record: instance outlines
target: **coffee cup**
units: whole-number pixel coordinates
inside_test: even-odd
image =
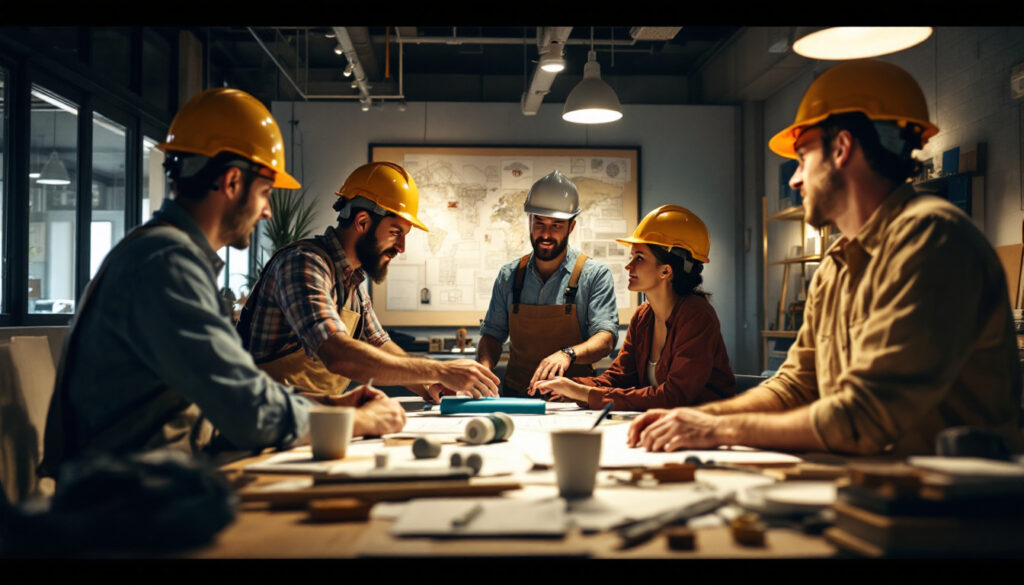
[[[551,433],[551,443],[557,483],[560,495],[565,498],[576,498],[589,497],[593,492],[600,460],[602,437],[600,432],[581,430],[559,430]]]
[[[314,406],[309,411],[309,421],[310,441],[313,458],[318,460],[333,459],[339,459],[344,457],[352,437],[355,411],[354,407],[340,406]]]

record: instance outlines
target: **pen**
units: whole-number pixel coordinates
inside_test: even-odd
[[[722,494],[709,496],[679,509],[663,513],[646,520],[628,526],[619,530],[619,535],[623,540],[619,548],[624,549],[632,547],[647,541],[666,526],[694,517],[709,513],[727,503],[734,496],[732,491]]]
[[[613,402],[608,402],[590,430],[596,429],[599,425],[609,413],[613,405]]]
[[[453,518],[451,522],[452,526],[460,528],[465,526],[481,513],[483,512],[483,508],[482,504],[478,503],[465,512]]]

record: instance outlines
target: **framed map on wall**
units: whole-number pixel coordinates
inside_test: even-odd
[[[637,295],[627,291],[628,248],[613,240],[630,235],[638,222],[639,148],[442,146],[425,146],[370,144],[370,160],[397,162],[410,172],[420,193],[418,218],[430,228],[429,233],[413,228],[406,239],[406,251],[392,260],[384,283],[372,285],[372,302],[381,321],[388,326],[478,326],[486,313],[495,279],[501,266],[531,251],[527,216],[522,209],[529,189],[536,180],[556,169],[570,178],[579,189],[581,211],[569,240],[571,246],[608,265],[614,278],[620,322],[628,323],[637,305]]]

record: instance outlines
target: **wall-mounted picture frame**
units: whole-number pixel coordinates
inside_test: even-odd
[[[625,267],[629,250],[614,240],[631,234],[639,219],[639,147],[599,147],[491,146],[370,144],[370,160],[397,162],[410,172],[420,192],[418,217],[431,229],[428,233],[414,228],[406,238],[406,251],[391,261],[386,281],[372,285],[372,299],[376,313],[387,326],[477,326],[485,315],[499,267],[532,251],[523,204],[533,182],[556,169],[570,177],[580,192],[581,212],[568,244],[609,266],[615,282],[620,323],[627,324],[638,304],[638,295],[629,292]]]

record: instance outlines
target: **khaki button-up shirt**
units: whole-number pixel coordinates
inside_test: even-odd
[[[829,249],[811,281],[802,328],[777,374],[762,385],[775,392],[788,410],[812,402],[810,415],[814,432],[830,451],[866,454],[888,451],[898,455],[934,452],[935,436],[944,428],[974,424],[1003,434],[1013,450],[1021,450],[1021,375],[1005,276],[996,254],[983,235],[962,212],[942,199],[917,195],[909,183],[892,192],[853,239],[842,238]]]

